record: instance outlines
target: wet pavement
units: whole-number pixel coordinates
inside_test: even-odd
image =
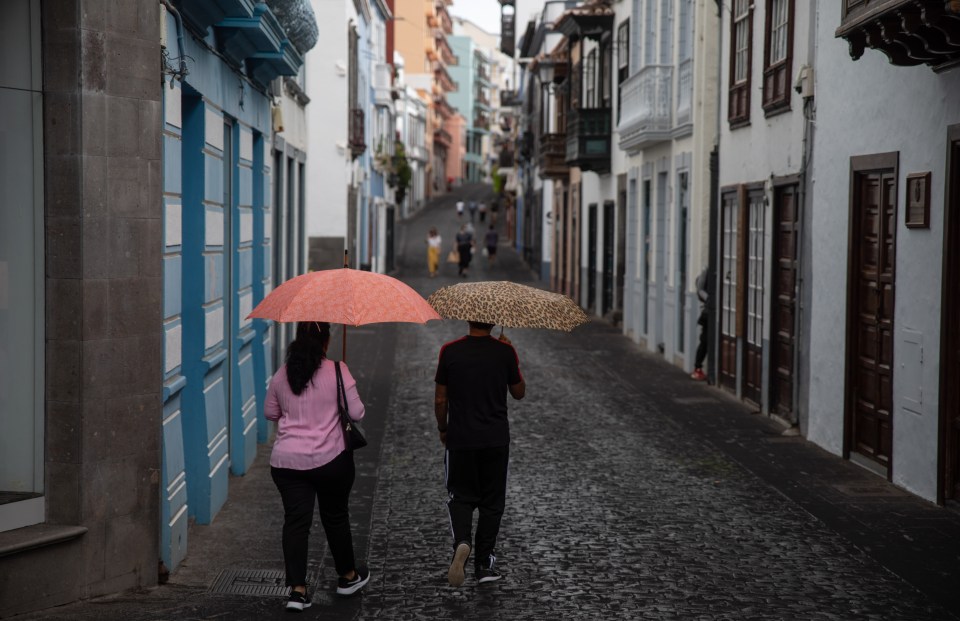
[[[509,329],[527,382],[527,399],[510,403],[512,443],[507,505],[497,550],[504,581],[477,586],[469,562],[466,585],[456,590],[445,583],[450,547],[443,486],[443,450],[435,431],[432,378],[440,345],[466,332],[462,322],[369,326],[350,331],[348,359],[367,407],[366,431],[371,445],[357,453],[358,476],[351,505],[358,558],[367,558],[374,577],[361,595],[344,600],[333,597],[335,575],[318,524],[311,545],[311,569],[319,578],[312,607],[302,616],[326,619],[570,619],[747,620],[751,619],[924,620],[956,619],[960,608],[960,516],[905,493],[871,474],[798,438],[780,436],[781,428],[715,388],[690,381],[682,371],[637,348],[610,325],[597,321],[569,333]],[[211,592],[216,576],[229,569],[277,570],[283,567],[280,543],[282,511],[266,465],[270,448],[264,445],[249,475],[231,479],[230,499],[211,526],[191,526],[188,557],[167,584],[145,592],[93,600],[16,619],[91,620],[286,619],[281,598]],[[455,265],[444,264],[440,278],[427,279],[424,237],[429,226],[439,226],[446,254],[459,223],[449,196],[400,227],[399,276],[424,294],[457,281]],[[536,285],[533,274],[505,243],[493,268],[478,255],[470,280],[509,279]],[[482,197],[486,189],[471,186],[460,193]]]

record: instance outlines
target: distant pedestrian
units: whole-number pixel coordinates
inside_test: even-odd
[[[485,245],[488,259],[488,263],[491,267],[494,264],[497,251],[498,241],[498,234],[493,224],[490,224],[489,228],[485,236]]]
[[[485,220],[487,210],[487,206],[484,201],[480,201],[478,205],[479,216],[479,220],[482,224]]]
[[[495,196],[491,203],[490,208],[490,220],[491,224],[496,224],[499,210],[499,198]]]
[[[456,202],[456,209],[458,217],[458,218],[462,218],[464,211],[465,206],[464,202],[461,200]]]
[[[442,239],[435,227],[431,227],[426,238],[427,250],[427,259],[429,276],[434,277],[437,275],[440,262],[440,255]]]
[[[470,221],[474,223],[476,215],[478,206],[476,201],[469,201],[468,206],[470,218]]]
[[[337,363],[342,376],[350,418],[358,421],[364,417],[365,410],[358,393],[356,383],[345,363],[327,362],[325,355],[330,339],[330,323],[299,322],[295,339],[289,346],[285,363],[270,379],[264,410],[266,419],[279,422],[270,460],[271,475],[280,494],[284,509],[282,544],[286,573],[286,584],[291,590],[286,607],[288,611],[300,611],[311,606],[306,583],[308,544],[315,504],[319,501],[320,516],[338,576],[337,595],[353,595],[367,584],[371,575],[366,567],[356,565],[349,516],[348,502],[355,475],[353,453],[346,448],[337,405]]]
[[[472,251],[474,243],[472,227],[466,222],[461,228],[456,237],[457,248],[459,256],[459,260],[458,265],[459,269],[458,274],[464,278],[468,276],[467,270],[469,267],[472,257]]]
[[[505,507],[510,438],[507,411],[507,392],[517,401],[525,397],[525,382],[520,372],[518,357],[508,338],[501,336],[498,341],[490,335],[493,324],[470,322],[467,336],[448,343],[441,348],[435,380],[435,414],[441,443],[446,447],[445,466],[449,519],[453,535],[453,558],[448,571],[448,581],[453,586],[461,586],[465,578],[466,563],[473,547],[476,580],[481,584],[502,578],[496,567],[495,548],[501,520]],[[471,538],[474,510],[479,510],[474,540]]]
[[[699,317],[697,322],[700,327],[700,334],[698,347],[695,356],[695,368],[690,378],[698,381],[702,381],[706,379],[706,375],[703,370],[703,364],[707,354],[709,335],[709,326],[708,303],[710,295],[709,290],[711,289],[708,277],[708,271],[705,267],[696,280],[697,293],[701,308]]]

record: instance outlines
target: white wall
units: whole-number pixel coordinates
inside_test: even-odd
[[[890,65],[881,52],[868,49],[858,62],[850,59],[846,42],[833,36],[840,16],[822,2],[818,28],[817,107],[812,226],[812,285],[811,331],[810,426],[807,437],[833,453],[842,453],[844,414],[845,312],[849,214],[850,156],[900,151],[897,206],[893,404],[893,481],[928,500],[935,500],[937,477],[939,339],[945,162],[947,125],[960,123],[960,72],[953,70],[938,74],[926,67],[898,67]],[[904,224],[906,174],[932,171],[930,229],[907,229]],[[905,330],[918,332],[922,339],[922,360],[905,342]],[[905,408],[905,398],[918,392],[922,390],[922,403]]]
[[[347,225],[347,186],[349,182],[350,156],[347,147],[347,76],[348,54],[347,32],[349,19],[356,18],[351,0],[311,0],[318,22],[322,25],[323,33],[316,47],[306,54],[306,89],[311,101],[307,108],[308,153],[306,181],[307,202],[306,211],[306,233],[308,237],[345,237]]]

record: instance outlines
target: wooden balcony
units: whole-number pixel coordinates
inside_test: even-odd
[[[855,60],[859,59],[867,48],[877,49],[886,55],[892,65],[911,66],[925,64],[938,71],[957,65],[960,61],[960,3],[940,0],[842,0],[841,23],[835,34],[848,42],[850,56]]]
[[[611,108],[593,108],[591,109],[572,109],[567,112],[566,161],[568,165],[578,167],[582,170],[608,174],[610,170],[611,148]]]
[[[540,178],[558,179],[567,177],[569,173],[569,167],[566,162],[566,135],[562,133],[541,134],[539,141],[538,155],[539,169]]]
[[[355,159],[364,153],[366,149],[365,138],[365,117],[364,110],[360,108],[352,108],[349,112],[348,145],[353,159]]]

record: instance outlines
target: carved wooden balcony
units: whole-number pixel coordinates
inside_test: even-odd
[[[882,51],[893,65],[908,66],[925,64],[938,71],[952,67],[960,63],[960,3],[947,0],[843,0],[841,26],[836,31],[836,36],[844,38],[848,43],[851,57],[857,61],[868,47]]]

